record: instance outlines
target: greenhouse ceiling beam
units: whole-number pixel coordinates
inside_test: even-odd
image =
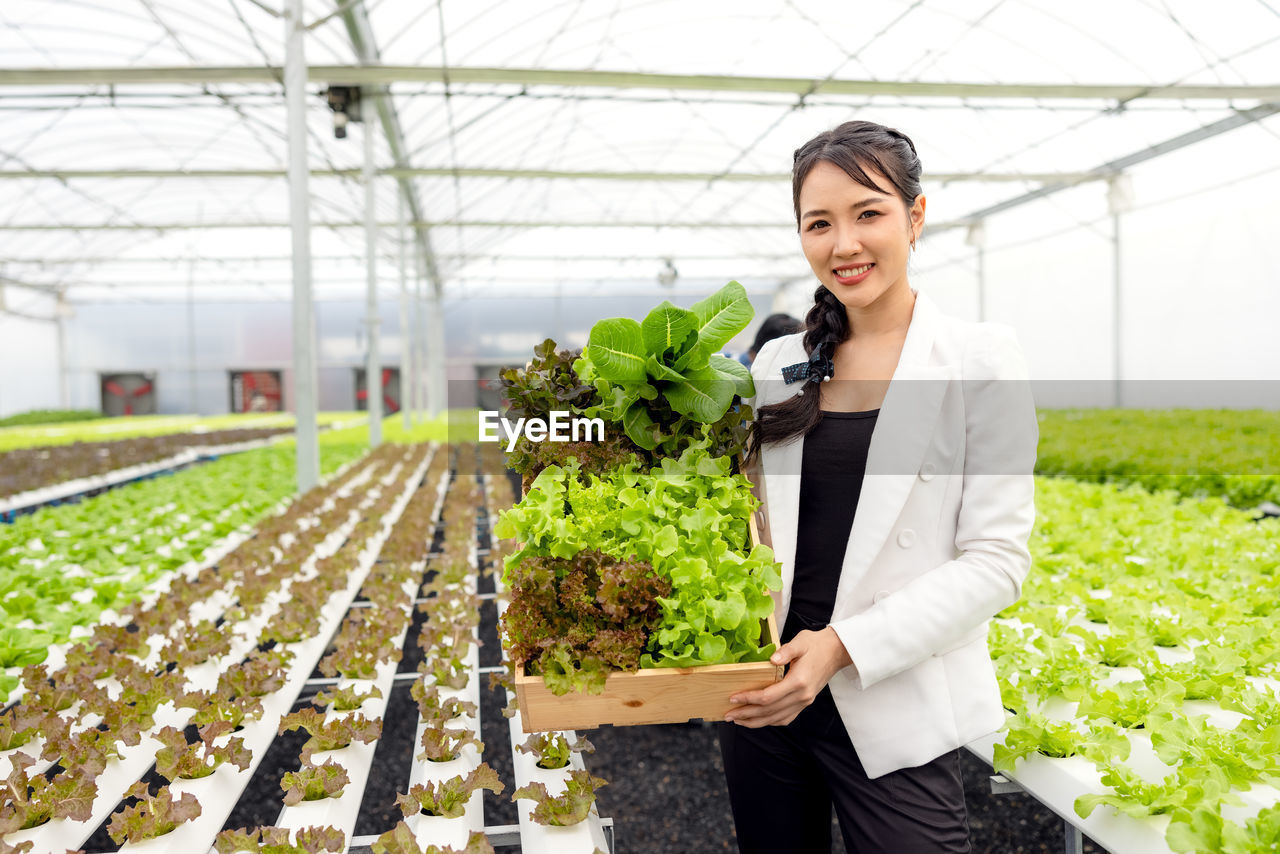
[[[541,86],[783,93],[805,97],[813,95],[882,95],[904,97],[1099,99],[1126,102],[1142,99],[1280,99],[1280,85],[1253,85],[1047,84],[853,80],[721,75],[685,75],[591,70],[377,65],[318,65],[308,68],[311,82],[356,85],[382,85],[400,82],[443,83],[447,77],[450,84],[506,84],[524,86]],[[29,86],[193,84],[223,83],[276,84],[282,75],[280,68],[264,66],[153,67],[118,67],[16,68],[0,69],[0,86]]]
[[[1264,104],[1245,110],[1239,110],[1233,115],[1119,158],[1107,162],[1089,171],[1090,180],[1106,180],[1133,166],[1271,116],[1280,113],[1280,102]],[[1080,182],[1063,182],[1047,185],[971,213],[952,225],[967,226],[994,215],[1045,197]]]
[[[485,168],[422,168],[397,166],[378,170],[378,175],[397,178],[434,177],[591,180],[629,181],[687,181],[790,182],[790,173],[734,173],[635,171],[586,171]],[[0,179],[46,179],[65,180],[88,179],[220,179],[285,177],[286,171],[278,169],[62,169],[58,170],[0,170]],[[1031,172],[1023,173],[946,172],[924,174],[921,180],[946,183],[959,182],[1003,182],[1076,183],[1097,179],[1093,172]],[[360,177],[359,169],[312,169],[312,177]]]

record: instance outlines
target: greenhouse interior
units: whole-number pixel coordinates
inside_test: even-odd
[[[802,852],[1280,852],[1280,396],[1280,4],[1273,0],[946,0],[822,3],[811,0],[210,0],[6,0],[0,8],[0,845],[4,852]]]

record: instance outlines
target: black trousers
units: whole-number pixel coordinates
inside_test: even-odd
[[[958,749],[921,766],[901,769],[872,780],[868,779],[836,709],[830,690],[826,689],[788,725],[753,729],[729,722],[717,725],[740,854],[828,854],[831,850],[831,814],[833,803],[848,853],[857,854],[967,854],[971,851]],[[788,619],[782,638],[789,640],[808,621]]]

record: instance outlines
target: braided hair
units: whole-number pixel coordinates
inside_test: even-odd
[[[795,151],[792,174],[793,201],[798,233],[800,226],[800,192],[806,178],[819,161],[827,161],[841,168],[857,183],[881,193],[891,192],[876,184],[866,171],[868,167],[888,178],[909,211],[922,190],[920,182],[921,164],[913,142],[901,131],[868,121],[849,121],[816,136]],[[804,385],[820,382],[834,374],[833,358],[837,347],[851,335],[846,308],[828,288],[819,284],[814,294],[814,304],[805,317],[806,328],[803,343],[808,356],[809,370]],[[789,442],[807,434],[821,422],[820,396],[816,384],[808,394],[804,391],[781,402],[761,407],[756,412],[747,458],[755,458],[764,444]]]

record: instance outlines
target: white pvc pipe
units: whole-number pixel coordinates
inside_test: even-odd
[[[413,356],[414,338],[414,329],[410,321],[407,261],[407,230],[404,192],[397,189],[397,231],[399,255],[399,279],[400,283],[399,304],[400,352],[401,379],[399,392],[403,427],[407,433],[412,427],[411,416],[413,408],[414,362]]]

